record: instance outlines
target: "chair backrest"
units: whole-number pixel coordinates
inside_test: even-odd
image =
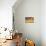
[[[35,43],[31,40],[26,40],[25,42],[25,46],[35,46]]]
[[[16,46],[21,46],[22,44],[22,33],[15,33],[15,36]]]

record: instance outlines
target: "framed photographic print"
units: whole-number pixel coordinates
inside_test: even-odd
[[[34,23],[34,17],[25,17],[25,23]]]

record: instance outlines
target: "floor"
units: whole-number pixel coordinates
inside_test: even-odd
[[[13,39],[9,40],[3,39],[1,37],[0,42],[0,46],[17,46],[15,45],[19,46],[18,45],[20,44],[22,46],[23,46],[22,43],[22,42],[20,42],[21,40],[22,41],[22,38],[18,37],[20,36],[15,37],[14,35]],[[18,40],[19,42],[19,44],[18,44],[18,41],[17,43],[17,45],[16,43],[16,40],[17,42]],[[5,41],[5,42],[4,43],[4,41]],[[2,42],[3,42],[3,43],[2,44]]]
[[[6,42],[2,43],[0,46],[16,46],[15,43],[15,39],[11,40],[6,40]]]

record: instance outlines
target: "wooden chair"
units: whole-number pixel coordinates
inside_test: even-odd
[[[35,46],[35,43],[31,40],[26,40],[25,42],[25,46]]]
[[[15,33],[15,38],[16,46],[21,46],[22,44],[22,33]]]

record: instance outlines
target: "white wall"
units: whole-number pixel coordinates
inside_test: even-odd
[[[6,27],[10,29],[12,28],[12,7],[16,1],[17,0],[0,0],[0,27]]]
[[[17,9],[16,7],[14,8],[15,12],[14,11],[15,21],[15,27],[18,31],[23,33],[25,38],[28,37],[26,38],[31,39],[35,40],[35,41],[37,45],[35,46],[42,46],[40,45],[41,41],[41,33],[40,35],[41,29],[41,20],[40,22],[41,16],[41,0],[23,0],[23,2],[21,4],[17,6]],[[33,16],[34,18],[34,23],[30,23],[29,25],[29,23],[25,23],[25,17],[30,17],[28,16]],[[15,5],[14,4],[14,6],[15,6]]]
[[[42,46],[46,46],[46,0],[42,0],[41,3],[41,16],[42,14],[41,19],[41,30],[42,28],[41,32],[41,36],[42,40],[41,38],[42,42]]]

